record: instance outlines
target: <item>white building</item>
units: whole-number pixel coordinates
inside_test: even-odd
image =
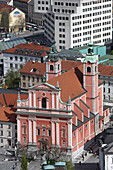
[[[51,48],[43,46],[36,44],[38,43],[22,43],[24,44],[20,44],[4,51],[0,54],[0,76],[2,73],[3,72],[3,75],[6,75],[7,71],[12,69],[13,68],[16,72],[20,67],[21,65],[25,65],[29,60],[33,61],[37,61],[41,63],[43,63],[47,57],[48,53],[49,53],[50,49]],[[3,71],[2,70],[3,67]]]
[[[13,109],[9,107],[0,107],[0,115],[1,113],[0,120],[0,147],[10,146],[13,147],[16,145],[17,139],[17,128],[16,121],[16,117],[14,109]]]
[[[44,1],[45,0],[34,0],[34,4],[35,4],[34,8],[35,12],[45,13],[45,23],[44,21],[45,29],[45,37],[52,42],[54,36],[53,31],[55,34],[55,38],[57,50],[72,48],[87,45],[91,37],[93,44],[96,44],[103,45],[107,43],[111,43],[112,35],[112,1],[110,0],[93,0],[95,1],[87,0],[83,0],[85,1],[79,0],[69,0],[71,1],[63,0],[62,1],[56,0],[51,0],[53,1],[48,0]]]
[[[99,148],[99,164],[100,170],[112,170],[113,168],[113,142],[109,144],[110,145],[104,144]]]

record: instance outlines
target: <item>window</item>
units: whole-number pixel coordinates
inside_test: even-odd
[[[79,130],[79,134],[81,131],[81,127]]]
[[[104,101],[105,99],[105,95],[103,95]]]
[[[1,139],[1,143],[3,143],[3,139]]]
[[[23,80],[25,80],[25,75],[23,75]]]
[[[87,72],[90,73],[91,71],[91,69],[88,65],[87,70]]]
[[[23,87],[26,87],[26,83],[23,83]]]
[[[8,129],[11,129],[11,125],[8,125]]]
[[[37,129],[37,135],[40,136],[40,129]]]
[[[110,93],[110,88],[108,88],[108,93]]]
[[[30,76],[28,76],[28,81],[30,81]]]
[[[108,86],[110,86],[110,80],[108,83]]]
[[[110,100],[110,95],[108,95],[108,100]]]
[[[13,68],[13,64],[11,62],[10,64],[10,68]]]
[[[93,125],[93,119],[91,122],[91,125]]]
[[[22,130],[23,130],[23,134],[26,135],[26,126],[24,124]]]
[[[18,58],[16,57],[18,56],[15,56],[15,60],[16,62]]]
[[[60,64],[58,64],[58,71],[60,68]]]
[[[23,61],[23,59],[24,58],[20,57],[20,61]]]
[[[63,145],[61,146],[65,147],[65,140],[63,140]]]
[[[54,66],[52,65],[50,65],[50,70],[53,71],[54,70]]]
[[[3,136],[3,131],[0,131],[0,136]]]
[[[45,136],[46,136],[46,130],[44,128],[43,131],[42,135]]]
[[[32,77],[32,81],[34,82],[34,77]]]
[[[23,143],[26,144],[26,137],[23,138]]]
[[[37,77],[37,82],[39,82],[39,77]]]
[[[113,158],[111,158],[112,160],[112,165],[113,163]]]
[[[95,72],[97,72],[97,66],[95,66]]]
[[[42,108],[46,108],[46,98],[42,98]]]
[[[103,88],[103,92],[105,92],[105,88]]]
[[[0,124],[0,128],[3,128],[3,124]]]
[[[75,136],[75,131],[73,134],[74,138]]]
[[[15,69],[18,69],[18,64],[15,64]]]
[[[10,57],[10,60],[13,60],[13,57]]]
[[[8,131],[8,137],[11,137],[11,133],[12,132]]]
[[[62,132],[61,137],[64,138],[65,138],[65,129],[62,129]]]
[[[85,128],[87,128],[87,124],[86,123]]]
[[[48,132],[48,136],[51,136],[51,130],[49,128]]]

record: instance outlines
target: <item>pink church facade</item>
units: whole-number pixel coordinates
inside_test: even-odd
[[[93,53],[91,44],[90,44],[88,53],[83,63],[80,63],[76,66],[69,69],[63,73],[66,67],[73,65],[71,62],[67,62],[65,68],[63,64],[65,61],[62,62],[58,57],[56,51],[51,51],[46,62],[46,71],[45,75],[47,81],[37,85],[29,88],[28,92],[29,96],[27,100],[21,100],[20,97],[17,101],[17,126],[18,136],[17,140],[19,144],[33,148],[34,146],[38,150],[42,149],[40,139],[44,139],[48,141],[48,149],[58,147],[61,151],[65,150],[66,152],[74,154],[78,152],[92,139],[102,130],[102,124],[104,124],[107,116],[109,118],[109,109],[103,111],[103,87],[102,83],[98,79],[98,58]]]

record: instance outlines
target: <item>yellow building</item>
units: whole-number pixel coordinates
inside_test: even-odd
[[[7,31],[12,32],[12,31],[16,32],[21,31],[25,31],[25,14],[20,10],[16,8],[5,4],[1,4],[0,7],[0,26],[3,27],[4,27],[5,31]]]

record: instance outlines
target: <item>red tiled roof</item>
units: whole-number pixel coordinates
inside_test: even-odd
[[[18,94],[9,94],[11,93],[7,94],[9,93],[6,93],[2,94],[0,94],[0,106],[5,106],[5,107],[9,106],[7,107],[13,106],[15,109],[17,106],[17,104]],[[28,98],[28,94],[20,94],[20,98],[21,100],[26,99]],[[3,99],[3,94],[4,96],[4,97]]]
[[[50,48],[45,46],[40,45],[36,43],[32,43],[34,42],[30,43],[26,44],[27,43],[20,44],[14,47],[15,48],[10,48],[10,49],[3,51],[6,53],[13,53],[20,54],[25,54],[27,56],[28,55],[33,55],[36,56],[36,52],[38,57],[40,56],[44,56],[48,55],[48,54],[50,50]],[[25,49],[27,49],[22,53],[21,52]],[[34,50],[38,50],[34,52],[32,51],[34,51]],[[19,52],[18,49],[21,49]],[[29,51],[30,49],[31,51]],[[27,55],[26,53],[27,51]],[[34,53],[32,54],[32,53],[32,52]]]
[[[85,91],[82,87],[82,86],[75,72],[75,69],[72,69],[64,73],[59,76],[52,79],[47,82],[48,83],[55,86],[56,88],[57,84],[57,80],[59,82],[59,86],[61,89],[61,99],[63,102],[67,102],[69,99],[69,95],[71,98],[72,99],[84,93]]]
[[[99,75],[113,76],[113,66],[102,65],[98,65],[98,71],[100,72]]]
[[[62,68],[60,69],[65,70],[69,70],[76,67],[80,65],[82,65],[84,64],[80,62],[70,61],[66,61],[62,60],[61,65]]]
[[[15,115],[16,109],[8,107],[0,107],[0,121],[3,121],[16,123],[16,113]]]
[[[13,11],[15,8],[15,7],[5,4],[0,4],[0,13],[3,13],[6,8],[9,12],[9,13]]]
[[[44,63],[39,63],[38,61],[32,62],[33,61],[28,61],[25,65],[21,70],[20,73],[24,73],[36,75],[43,75],[44,73],[45,71],[46,73],[46,64]],[[32,69],[36,69],[36,71],[35,72],[31,72]]]

